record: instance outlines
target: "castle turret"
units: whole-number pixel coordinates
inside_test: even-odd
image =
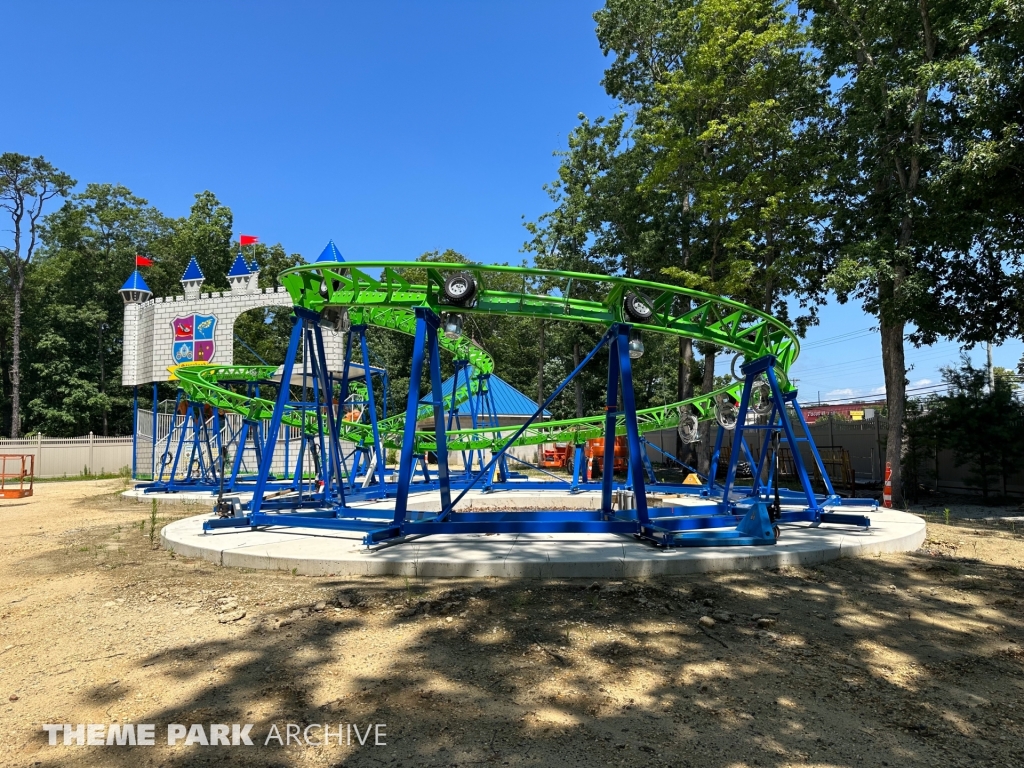
[[[242,253],[238,253],[227,275],[232,293],[244,293],[251,289],[251,271],[249,266],[244,259]]]
[[[184,290],[185,298],[189,300],[199,299],[202,284],[205,278],[198,265],[193,255],[181,279]]]
[[[345,261],[342,255],[332,240],[330,241],[316,260],[316,263],[325,262],[343,262]]]
[[[119,291],[123,299],[125,304],[143,303],[152,297],[152,292],[148,287],[137,268],[131,274]]]
[[[259,291],[259,281],[260,267],[254,259],[249,266],[250,271],[249,282],[249,291]]]

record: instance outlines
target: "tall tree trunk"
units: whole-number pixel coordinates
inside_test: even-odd
[[[544,390],[544,374],[545,352],[544,323],[542,319],[540,322],[538,367],[537,378],[537,403],[539,408],[545,402]]]
[[[701,440],[698,452],[698,471],[705,476],[709,473],[714,440],[713,436],[718,423],[713,419],[702,422],[700,429],[700,436]],[[702,382],[702,394],[714,391],[716,349],[711,346],[704,354],[704,368]]]
[[[687,337],[680,337],[678,342],[679,358],[677,377],[677,400],[685,400],[692,397],[691,373],[693,361],[693,340]],[[677,430],[676,439],[676,455],[680,460],[685,461],[689,458],[687,454],[692,450],[689,445],[684,444]]]
[[[583,401],[581,379],[578,374],[574,379],[574,388],[575,400],[576,418],[583,418]],[[579,343],[575,342],[573,346],[573,356],[574,370],[579,367],[581,360],[581,352]]]
[[[882,346],[882,358],[888,414],[888,420],[886,441],[886,461],[891,468],[892,498],[894,507],[903,505],[904,500],[902,489],[902,456],[906,384],[906,375],[904,341],[905,323],[901,320],[891,321],[886,318],[886,313],[882,312],[880,318],[880,331]],[[895,288],[892,280],[881,282],[879,289],[884,304],[886,299],[893,296]]]
[[[11,381],[11,438],[20,438],[21,428],[20,403],[20,347],[21,319],[22,311],[21,306],[23,278],[17,276],[12,287],[12,359],[10,371]]]

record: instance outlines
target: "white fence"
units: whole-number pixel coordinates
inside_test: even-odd
[[[102,437],[91,434],[87,436],[71,438],[51,438],[38,435],[17,439],[0,438],[0,454],[29,454],[35,457],[35,477],[44,478],[79,476],[85,474],[101,474],[116,473],[132,464],[132,437]]]

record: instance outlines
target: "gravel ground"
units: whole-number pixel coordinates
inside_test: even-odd
[[[122,501],[118,480],[40,484],[31,499],[0,502],[0,765],[25,766],[588,766],[1024,766],[1024,510],[947,504],[916,510],[929,520],[929,539],[919,552],[834,562],[818,567],[629,582],[306,578],[284,573],[226,569],[154,548],[160,525],[198,509],[162,506],[154,532],[149,507]],[[101,746],[49,745],[43,724],[155,724],[156,746]],[[252,746],[166,745],[169,724],[203,724],[251,724]],[[348,731],[350,743],[280,745],[267,735],[324,723],[358,726],[364,745]],[[364,730],[379,722],[383,736]]]

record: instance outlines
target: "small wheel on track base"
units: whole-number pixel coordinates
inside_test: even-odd
[[[630,292],[625,295],[623,306],[624,313],[630,321],[640,323],[646,323],[653,317],[654,311],[646,300],[634,293]]]
[[[699,424],[697,416],[688,410],[680,409],[679,420],[677,431],[680,438],[685,444],[693,443],[699,441]]]
[[[774,527],[773,525],[773,530],[775,537],[777,540],[781,538],[781,530],[779,526],[775,525]]]
[[[773,397],[771,389],[767,381],[759,380],[752,385],[749,401],[749,407],[756,415],[763,415],[767,414],[771,411],[773,403]]]
[[[738,410],[735,404],[727,398],[721,398],[715,404],[715,416],[718,423],[724,430],[731,430],[735,429],[738,419]]]
[[[477,284],[473,277],[467,274],[461,273],[456,273],[447,277],[444,282],[442,290],[448,303],[460,306],[464,306],[471,302],[475,295],[477,290]]]

